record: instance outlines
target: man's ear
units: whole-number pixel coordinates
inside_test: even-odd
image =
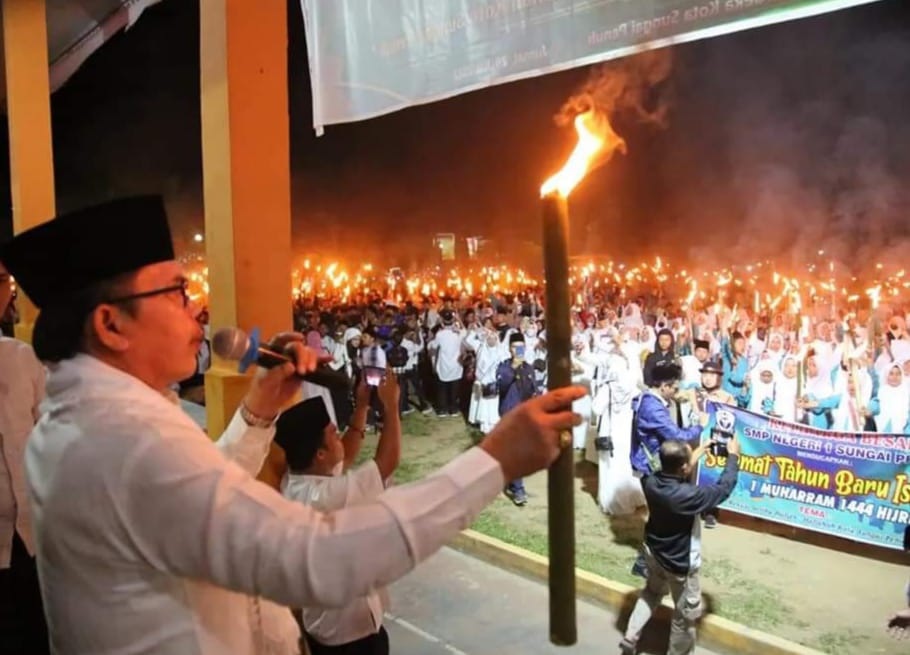
[[[115,305],[101,304],[92,310],[90,317],[90,327],[93,339],[103,347],[116,352],[124,352],[129,346],[129,339],[124,335],[123,330],[125,320],[123,314]]]

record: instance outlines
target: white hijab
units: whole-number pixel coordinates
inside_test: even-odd
[[[779,377],[782,377],[782,373],[771,360],[761,360],[750,373],[750,386],[751,392],[748,409],[754,412],[760,413],[764,412],[763,403],[766,399],[771,399],[773,405],[776,395],[776,382]],[[761,381],[761,374],[767,372],[772,374],[772,380],[769,384]]]
[[[881,382],[878,391],[878,398],[880,406],[879,414],[874,418],[876,426],[878,432],[888,431],[894,433],[903,433],[910,416],[910,394],[902,368],[902,363],[895,362],[882,370]],[[901,383],[897,386],[892,386],[888,383],[887,379],[891,371],[896,369],[900,373]]]
[[[862,431],[866,420],[860,412],[861,408],[868,407],[872,394],[872,378],[868,371],[861,367],[856,367],[853,373],[856,384],[858,388],[855,394],[849,394],[849,384],[850,372],[843,370],[838,371],[834,386],[835,392],[841,394],[841,399],[838,405],[832,412],[834,424],[831,429],[851,432],[856,431]],[[855,406],[856,416],[856,422],[854,422],[854,415],[850,405]]]
[[[832,369],[819,361],[819,357],[816,354],[817,375],[811,378],[807,377],[804,393],[814,399],[819,401],[830,397],[834,395],[834,390],[831,378]]]

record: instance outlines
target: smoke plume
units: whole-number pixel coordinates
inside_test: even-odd
[[[831,30],[803,22],[774,29],[787,37],[776,39],[774,49],[754,50],[758,39],[739,39],[690,49],[680,58],[678,86],[684,94],[688,80],[702,95],[687,94],[685,115],[674,114],[672,128],[665,133],[668,156],[659,164],[664,187],[672,190],[653,235],[665,250],[675,243],[691,243],[690,258],[706,263],[739,263],[767,259],[797,267],[821,260],[834,260],[839,269],[865,275],[879,263],[899,269],[910,261],[910,138],[906,114],[910,93],[905,76],[910,67],[910,41],[905,30],[865,30],[859,25],[848,26],[847,15],[826,17]]]

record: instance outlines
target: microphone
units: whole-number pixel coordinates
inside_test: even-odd
[[[212,351],[218,356],[224,359],[239,362],[238,371],[244,373],[253,364],[268,369],[295,362],[292,357],[264,346],[260,345],[260,332],[258,328],[254,328],[249,336],[241,328],[229,327],[217,330],[212,339]],[[330,388],[344,388],[347,384],[347,377],[323,365],[315,370],[298,377],[314,384]]]

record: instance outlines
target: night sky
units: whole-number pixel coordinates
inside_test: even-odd
[[[674,47],[672,74],[657,92],[670,106],[666,129],[644,124],[627,115],[616,116],[616,129],[628,142],[629,152],[591,174],[572,196],[573,251],[609,255],[623,260],[656,256],[726,263],[769,256],[784,262],[825,247],[847,265],[863,268],[873,261],[910,260],[910,2],[887,0],[855,9]],[[328,127],[323,138],[313,136],[302,17],[297,0],[289,1],[291,130],[295,246],[300,252],[351,253],[352,244],[406,265],[413,262],[437,230],[493,237],[504,257],[518,261],[536,258],[538,187],[570,150],[574,135],[555,126],[553,115],[592,73],[585,68],[492,88],[356,124]],[[177,236],[184,239],[202,227],[197,2],[168,0],[148,10],[130,32],[115,36],[51,99],[60,211],[127,193],[162,192],[168,197]],[[8,197],[8,163],[4,160],[0,201]],[[0,236],[8,231],[8,216],[0,219]]]

